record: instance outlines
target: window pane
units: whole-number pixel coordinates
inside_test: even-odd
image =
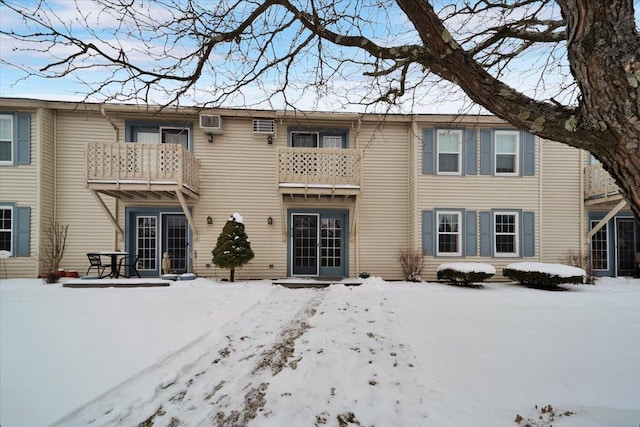
[[[343,146],[342,142],[343,138],[340,136],[324,136],[322,141],[322,146],[325,148],[342,148]]]
[[[12,218],[12,210],[4,208],[5,209],[0,209],[0,250],[5,250],[11,252],[11,230],[12,226],[11,222]]]
[[[439,232],[458,232],[458,214],[443,214],[439,216]]]
[[[0,161],[5,161],[9,162],[12,161],[12,145],[10,141],[0,141]]]
[[[514,173],[516,169],[515,168],[515,159],[516,159],[515,155],[496,155],[496,173]]]
[[[515,236],[511,235],[501,235],[496,237],[496,253],[515,253]]]
[[[438,166],[439,172],[458,172],[458,154],[439,154]]]
[[[135,135],[134,141],[142,143],[159,143],[160,141],[159,129],[155,128],[139,128],[134,131]]]
[[[438,247],[438,254],[451,254],[460,255],[460,250],[459,243],[460,239],[459,226],[460,215],[457,213],[438,213],[438,239],[437,243]]]
[[[451,133],[445,132],[447,133],[440,133],[438,136],[438,150],[441,152],[449,152],[449,153],[453,152],[457,153],[459,150],[459,133]]]
[[[593,270],[608,270],[608,263],[607,226],[606,224],[592,236],[591,243],[591,262]],[[591,228],[595,227],[598,221],[591,221]]]
[[[189,134],[187,129],[162,129],[162,143],[178,144],[181,145],[186,149],[188,149]]]
[[[496,140],[496,153],[505,154],[505,153],[516,154],[516,147],[517,139],[515,134],[496,134],[495,138]]]
[[[13,138],[13,121],[11,116],[4,115],[0,117],[0,140],[7,141],[11,142]]]
[[[317,135],[308,133],[296,133],[292,135],[292,147],[317,147]]]
[[[439,237],[439,247],[438,249],[440,253],[457,253],[457,234],[444,234]]]

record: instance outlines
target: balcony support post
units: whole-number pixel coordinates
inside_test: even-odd
[[[124,233],[122,229],[119,225],[116,219],[97,192],[91,189],[91,193],[94,197],[105,214],[113,226],[119,234],[119,239],[122,240],[124,235]]]
[[[612,218],[626,205],[626,200],[622,200],[601,220],[588,232],[587,237],[588,242],[593,236],[599,230]]]
[[[185,200],[179,187],[176,191],[176,195],[179,201],[192,232],[194,240],[197,241],[198,237],[197,230],[193,219]]]

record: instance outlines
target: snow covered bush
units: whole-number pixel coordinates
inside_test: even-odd
[[[503,275],[526,286],[545,288],[551,288],[563,283],[576,283],[583,284],[588,274],[583,269],[576,267],[560,264],[541,263],[529,262],[523,262],[508,264],[503,270]]]
[[[477,282],[481,282],[490,278],[495,275],[496,269],[490,264],[469,262],[467,263],[447,263],[439,265],[437,272],[437,278],[440,280],[444,280],[453,285],[462,285],[467,286],[472,283]]]
[[[235,268],[240,267],[254,258],[254,253],[251,248],[244,226],[242,216],[235,212],[227,221],[222,231],[217,240],[216,246],[212,251],[212,262],[221,268],[230,269],[230,281],[234,283],[235,272]]]
[[[421,277],[424,266],[424,258],[422,253],[420,250],[410,249],[400,249],[398,257],[405,280],[413,282],[423,282]]]

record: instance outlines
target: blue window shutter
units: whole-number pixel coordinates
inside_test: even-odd
[[[466,237],[465,250],[465,256],[477,256],[477,215],[476,211],[465,211],[465,233]]]
[[[492,130],[481,130],[481,168],[480,173],[484,175],[493,175],[493,134]]]
[[[17,114],[15,128],[16,135],[15,139],[16,147],[15,154],[16,152],[16,164],[30,164],[30,146],[31,142],[30,131],[30,115],[26,114]]]
[[[16,207],[14,211],[16,213],[14,229],[15,233],[15,243],[14,256],[30,256],[30,207]]]
[[[521,141],[522,147],[521,151],[522,155],[522,174],[525,176],[531,176],[535,175],[535,135],[523,131],[521,137]]]
[[[479,213],[480,223],[480,256],[488,257],[492,257],[493,246],[492,225],[491,212],[487,211],[482,211]]]
[[[476,130],[465,130],[464,134],[465,160],[465,169],[464,173],[467,175],[477,175],[477,134]]]
[[[524,211],[523,214],[523,227],[522,225],[523,233],[523,257],[531,257],[535,256],[535,213]]]
[[[422,212],[422,249],[423,255],[434,255],[434,215],[432,210],[426,210]]]
[[[435,174],[434,165],[434,129],[423,129],[423,174]]]

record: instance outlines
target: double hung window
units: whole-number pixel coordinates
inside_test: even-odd
[[[519,151],[519,132],[515,131],[507,131],[495,130],[495,175],[503,175],[505,176],[518,175]]]
[[[494,212],[494,239],[495,256],[519,256],[519,224],[518,213],[514,212]]]
[[[0,250],[4,250],[12,253],[12,243],[13,237],[12,233],[13,225],[13,209],[9,206],[0,206]]]
[[[13,141],[14,137],[13,132],[14,127],[13,120],[14,115],[0,114],[0,164],[13,164]]]
[[[437,255],[441,256],[445,255],[458,256],[462,255],[461,244],[461,212],[441,211],[437,213]]]
[[[462,130],[438,130],[437,135],[437,173],[444,175],[461,175],[461,164]]]

